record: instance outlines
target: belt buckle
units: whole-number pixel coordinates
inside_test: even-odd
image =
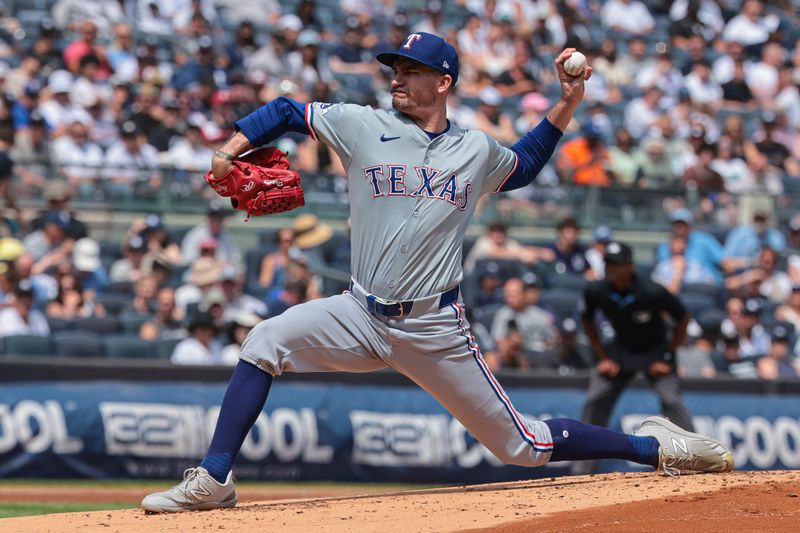
[[[390,315],[382,313],[378,313],[388,318],[397,319],[402,318],[404,314],[404,311],[402,303],[398,301],[391,301],[383,299],[371,294],[367,296],[367,299],[372,301],[377,313],[377,306],[374,304],[379,304],[383,306],[384,309],[392,306],[396,306],[399,310],[399,315]]]

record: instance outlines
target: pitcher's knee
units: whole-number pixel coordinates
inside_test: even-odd
[[[489,449],[495,457],[506,465],[516,466],[533,467],[542,466],[548,462],[551,452],[545,452],[537,450],[526,443],[526,445],[515,450],[508,450],[504,448],[496,450]]]
[[[275,376],[282,372],[281,353],[285,350],[281,350],[282,341],[279,328],[273,319],[259,322],[248,334],[240,349],[240,358]]]

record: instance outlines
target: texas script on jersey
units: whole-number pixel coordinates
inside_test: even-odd
[[[457,174],[453,171],[437,191],[434,182],[446,172],[425,166],[415,166],[414,169],[420,181],[419,187],[412,192],[406,188],[405,178],[407,169],[406,165],[389,164],[385,165],[379,164],[364,168],[364,176],[372,186],[373,198],[388,196],[424,197],[446,201],[455,206],[462,211],[466,209],[469,195],[473,190],[472,183],[467,183],[464,188],[463,194],[459,192]]]

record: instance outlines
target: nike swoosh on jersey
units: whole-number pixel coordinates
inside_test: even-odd
[[[400,136],[390,137],[386,137],[385,133],[384,135],[383,133],[380,138],[381,142],[386,142],[398,139],[400,138]]]

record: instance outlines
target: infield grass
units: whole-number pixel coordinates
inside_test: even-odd
[[[124,509],[138,507],[137,503],[128,502],[120,503],[100,503],[96,504],[84,503],[62,502],[0,502],[0,519],[5,518],[36,515],[71,512]]]
[[[12,489],[16,487],[30,489],[59,489],[68,488],[80,493],[82,489],[144,489],[163,490],[169,487],[175,481],[155,480],[108,480],[28,479],[2,479],[0,483],[0,489]],[[15,517],[58,513],[138,508],[139,501],[103,502],[23,501],[4,501],[0,494],[0,519]],[[315,488],[326,489],[338,488],[351,491],[355,490],[363,493],[392,492],[433,488],[434,485],[403,484],[316,482],[277,482],[237,481],[237,488],[264,488],[289,491]],[[0,524],[0,532],[4,528]]]

